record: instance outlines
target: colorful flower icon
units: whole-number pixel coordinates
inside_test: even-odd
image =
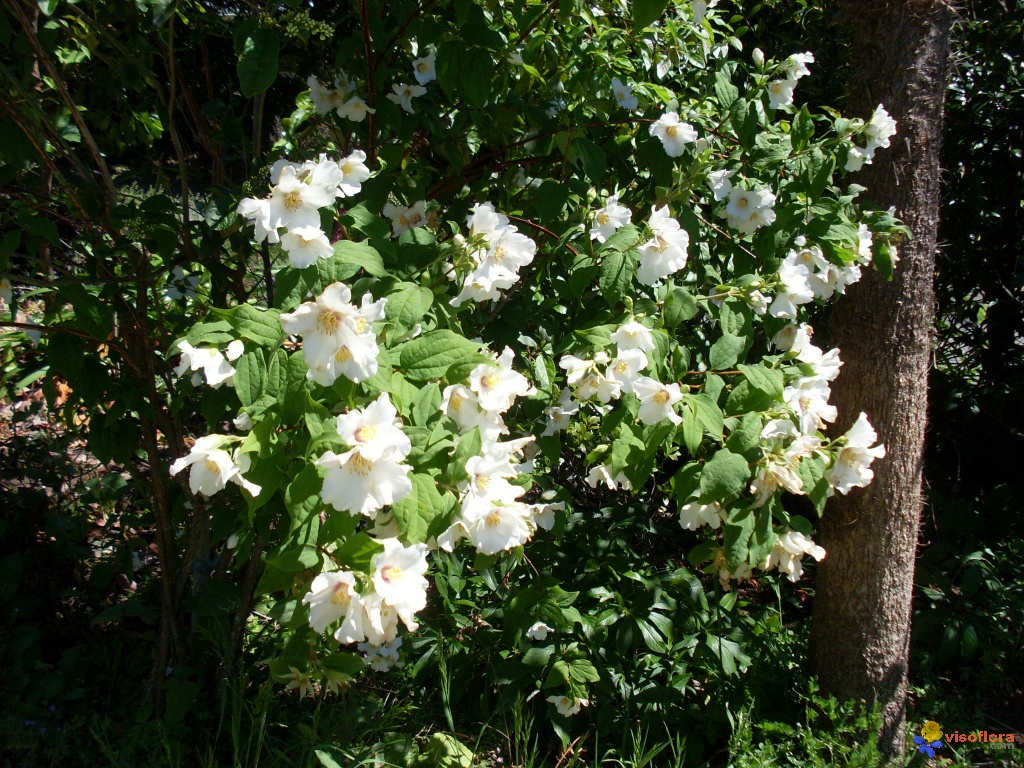
[[[939,724],[934,721],[926,721],[921,729],[921,735],[914,736],[914,742],[917,747],[919,753],[925,754],[930,758],[935,757],[935,750],[941,748],[943,745],[942,737],[943,733]]]

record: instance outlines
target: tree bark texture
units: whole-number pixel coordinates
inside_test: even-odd
[[[875,479],[870,486],[830,500],[821,522],[820,539],[828,553],[819,570],[811,633],[811,662],[823,690],[844,699],[861,698],[880,703],[883,719],[879,747],[885,754],[903,753],[912,589],[921,499],[922,460],[933,327],[933,282],[940,199],[939,155],[953,7],[944,0],[842,0],[851,52],[849,115],[868,118],[880,102],[899,123],[890,148],[877,150],[873,163],[850,179],[869,188],[865,196],[895,210],[912,231],[912,240],[899,248],[901,257],[891,283],[872,270],[837,303],[828,330],[840,349],[845,364],[834,388],[833,401],[840,413],[832,435],[843,434],[863,410],[875,427],[889,454],[874,463]]]

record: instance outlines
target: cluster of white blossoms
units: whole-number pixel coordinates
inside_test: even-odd
[[[419,627],[414,615],[426,606],[427,581],[424,575],[427,569],[426,544],[404,546],[395,537],[380,541],[384,549],[371,560],[372,575],[362,584],[357,574],[347,570],[325,571],[314,579],[302,602],[309,607],[309,624],[315,632],[320,633],[337,624],[332,636],[341,644],[368,643],[362,650],[381,647],[396,640],[399,620],[412,632]],[[389,651],[375,654],[389,659],[397,650],[397,643]]]
[[[862,223],[859,230],[858,254],[855,261],[841,266],[830,262],[819,247],[809,245],[802,235],[795,239],[796,248],[790,251],[779,268],[778,274],[780,285],[777,293],[767,312],[774,317],[793,320],[797,317],[799,305],[807,304],[815,300],[829,300],[835,293],[844,294],[846,287],[859,281],[862,276],[861,266],[870,265],[872,257],[871,247],[872,237],[870,230]]]
[[[234,384],[233,379],[235,370],[231,363],[244,353],[244,345],[242,341],[236,340],[229,343],[224,353],[215,348],[201,347],[194,347],[188,342],[183,340],[178,343],[180,362],[174,369],[176,375],[181,376],[188,371],[192,372],[191,383],[197,386],[205,382],[216,390],[225,384],[231,388]]]
[[[697,140],[697,131],[691,124],[681,121],[677,112],[668,111],[649,127],[649,135],[658,137],[661,142],[666,153],[669,157],[677,157],[685,152],[688,144],[694,144]]]
[[[562,503],[529,504],[520,500],[527,490],[515,481],[518,476],[532,469],[532,463],[520,464],[516,459],[534,439],[532,435],[504,442],[498,438],[509,431],[502,418],[518,397],[529,396],[535,392],[525,377],[512,369],[513,351],[507,347],[494,365],[484,363],[473,369],[467,383],[450,385],[444,389],[441,408],[444,414],[454,421],[463,435],[477,428],[481,439],[480,452],[465,463],[466,479],[459,483],[460,507],[449,528],[436,539],[439,547],[450,552],[461,538],[468,538],[479,553],[491,555],[525,544],[538,527],[549,530],[553,527],[555,510],[565,507]]]
[[[310,97],[317,114],[324,115],[333,110],[341,117],[356,122],[362,122],[367,115],[376,112],[363,99],[354,93],[356,89],[355,83],[351,82],[344,71],[340,71],[330,88],[319,82],[315,76],[310,76],[306,82],[310,90]]]
[[[256,242],[280,243],[294,267],[304,268],[332,255],[333,249],[326,235],[321,229],[320,209],[333,205],[335,200],[360,193],[361,185],[372,175],[365,164],[366,154],[360,150],[355,150],[338,163],[322,154],[317,161],[308,160],[300,164],[281,159],[275,162],[270,168],[271,192],[268,198],[243,198],[237,211],[254,225]],[[289,230],[283,235],[278,232],[281,228]]]
[[[799,79],[811,73],[807,65],[814,62],[814,55],[808,52],[790,55],[781,65],[786,77],[770,82],[768,90],[770,108],[777,109],[782,106],[793,104],[794,91]]]
[[[374,301],[371,293],[364,294],[361,306],[357,308],[351,301],[351,291],[344,283],[338,282],[330,285],[312,301],[303,303],[295,311],[280,315],[280,324],[287,334],[301,336],[308,378],[324,386],[331,386],[340,375],[358,383],[374,376],[377,372],[379,348],[371,323],[384,319],[385,298]]]
[[[172,477],[185,468],[190,468],[189,480],[191,492],[209,497],[226,487],[228,482],[232,482],[242,487],[255,497],[261,493],[261,487],[246,480],[243,475],[251,466],[249,453],[243,453],[237,448],[231,453],[225,448],[242,439],[228,435],[210,434],[196,440],[189,454],[172,463],[169,473]]]
[[[749,190],[731,186],[730,180],[726,177],[716,182],[719,188],[714,191],[718,200],[719,190],[728,184],[728,201],[726,206],[719,214],[721,218],[725,218],[730,226],[744,234],[752,234],[757,228],[774,223],[776,216],[773,207],[776,201],[776,196],[771,190],[764,188]]]
[[[336,432],[351,449],[339,455],[329,449],[315,462],[326,470],[322,493],[322,500],[337,510],[366,516],[376,520],[378,511],[406,497],[413,487],[408,477],[411,467],[403,462],[411,451],[411,441],[402,430],[397,411],[386,393],[382,393],[374,402],[362,409],[355,409],[336,417]]]
[[[426,201],[419,201],[407,207],[390,203],[385,204],[382,211],[383,214],[392,220],[392,236],[396,238],[406,231],[418,227],[423,226],[427,223]]]
[[[667,205],[660,208],[652,205],[652,212],[648,222],[653,237],[641,246],[637,274],[637,280],[646,285],[653,286],[666,277],[679,271],[685,266],[688,258],[689,234],[670,213]]]
[[[479,302],[501,298],[501,292],[513,286],[519,279],[519,270],[533,261],[537,248],[536,243],[511,225],[507,216],[497,212],[492,204],[486,202],[475,205],[467,218],[469,238],[458,235],[454,238],[456,249],[468,261],[468,271],[462,279],[462,290],[450,303],[457,307],[468,300]],[[450,278],[457,279],[457,271],[453,264],[447,273]]]
[[[368,666],[377,672],[387,672],[394,668],[404,668],[404,663],[400,661],[399,651],[403,642],[401,637],[397,637],[391,641],[379,646],[375,646],[367,642],[362,642],[357,645],[358,650],[364,654],[364,658]]]
[[[853,146],[849,149],[848,158],[844,169],[850,172],[859,171],[865,163],[871,164],[876,148],[889,148],[891,138],[897,133],[897,124],[880,103],[864,127],[863,133],[867,141],[864,148]]]
[[[426,94],[427,90],[424,86],[428,83],[436,80],[436,54],[432,52],[427,55],[412,61],[413,74],[417,84],[413,85],[402,82],[393,84],[392,88],[393,93],[387,94],[386,98],[398,105],[405,111],[410,114],[415,112],[412,100]]]

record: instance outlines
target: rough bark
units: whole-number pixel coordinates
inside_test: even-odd
[[[859,698],[880,703],[883,719],[879,748],[891,756],[903,752],[912,587],[921,500],[922,459],[933,326],[933,283],[940,196],[939,157],[950,31],[955,12],[945,0],[843,0],[851,54],[849,114],[867,118],[880,102],[898,122],[899,132],[889,149],[879,149],[872,164],[851,179],[868,187],[867,196],[884,206],[893,206],[912,231],[912,241],[900,247],[901,258],[891,283],[871,271],[838,302],[829,326],[832,340],[840,347],[845,364],[833,392],[840,415],[832,434],[844,432],[865,411],[889,450],[886,459],[875,462],[875,481],[868,487],[831,499],[822,519],[820,539],[828,554],[819,571],[811,634],[811,662],[823,689],[844,699]]]

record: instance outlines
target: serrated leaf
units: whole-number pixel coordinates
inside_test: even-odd
[[[446,329],[438,329],[412,340],[401,347],[400,364],[408,379],[422,381],[442,378],[454,364],[480,356],[480,345]]]
[[[602,255],[601,268],[599,283],[602,295],[610,306],[615,307],[622,299],[636,269],[637,259],[633,251],[622,252],[615,250],[608,250]]]
[[[750,474],[750,469],[745,458],[726,449],[717,451],[712,459],[705,464],[701,474],[700,486],[702,497],[708,500],[724,501],[740,494],[746,487]]]
[[[248,407],[258,400],[263,393],[266,386],[267,370],[263,350],[258,348],[244,354],[234,363],[235,373],[233,382],[235,390],[243,407]]]
[[[767,368],[763,365],[756,365],[750,366],[739,363],[738,368],[743,374],[745,378],[753,388],[768,395],[775,401],[781,401],[783,394],[783,375],[781,370]]]
[[[682,288],[675,288],[666,295],[663,313],[666,328],[674,329],[682,323],[694,317],[698,311],[698,305],[695,299],[689,292]]]
[[[275,309],[260,310],[250,305],[244,304],[228,310],[213,310],[218,314],[225,318],[237,335],[244,339],[252,341],[264,348],[276,347],[284,338],[284,332],[280,323],[280,312]]]
[[[431,522],[447,510],[448,505],[438,490],[435,478],[425,473],[416,473],[411,475],[412,491],[403,499],[395,503],[392,507],[394,519],[410,544],[422,543],[427,540]]]
[[[364,532],[360,532],[353,535],[347,539],[343,545],[334,552],[334,556],[337,561],[351,570],[367,573],[372,571],[372,559],[384,550],[381,543]],[[347,515],[349,513],[329,511],[328,515],[341,514]]]
[[[319,511],[321,505],[320,496],[323,482],[318,475],[316,465],[310,464],[305,466],[288,486],[285,492],[285,506],[291,516],[293,528],[303,524],[308,521],[309,517]]]
[[[714,370],[724,370],[730,368],[736,364],[739,355],[742,351],[746,342],[745,338],[729,334],[724,334],[711,346],[709,357],[709,365]]]
[[[395,324],[403,332],[411,330],[424,316],[429,309],[433,301],[433,294],[427,287],[416,285],[404,284],[408,286],[387,296],[386,311],[387,320]]]

